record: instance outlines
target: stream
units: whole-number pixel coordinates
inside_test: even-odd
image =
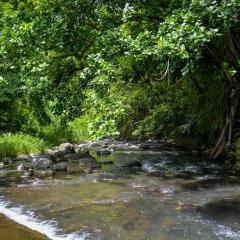
[[[62,173],[57,174],[53,177],[45,178],[26,177],[23,172],[19,172],[10,168],[0,170],[0,213],[17,222],[46,235],[49,239],[56,240],[139,240],[240,240],[240,178],[231,170],[222,166],[218,162],[214,162],[196,152],[160,146],[158,148],[139,151],[130,150],[116,151],[108,156],[96,156],[97,161],[112,161],[116,164],[102,165],[101,169],[89,173],[75,174],[71,175]],[[118,167],[130,160],[141,161],[142,166],[138,168]]]

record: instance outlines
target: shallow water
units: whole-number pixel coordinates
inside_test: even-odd
[[[93,239],[106,240],[110,239],[133,240],[137,239],[142,240],[206,240],[235,240],[240,239],[240,179],[234,173],[218,164],[205,159],[196,153],[179,151],[164,148],[153,151],[131,152],[116,152],[108,157],[98,157],[98,161],[113,160],[115,164],[115,168],[111,165],[103,165],[102,170],[87,174],[75,175],[58,175],[53,178],[40,180],[23,178],[21,174],[11,170],[0,172],[0,212],[33,229],[45,234],[51,239]],[[130,159],[141,160],[143,164],[142,169],[129,169],[118,167]]]

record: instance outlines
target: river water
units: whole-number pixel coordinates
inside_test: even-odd
[[[197,153],[178,150],[171,148],[164,148],[151,151],[117,151],[106,157],[98,157],[98,161],[113,160],[115,165],[102,165],[102,169],[91,173],[73,175],[59,174],[52,178],[40,179],[24,177],[24,173],[6,169],[0,171],[0,213],[4,214],[10,218],[28,227],[47,235],[52,240],[79,240],[86,239],[93,240],[209,240],[240,240],[240,179],[231,171],[218,164],[207,159]],[[118,167],[129,160],[138,160],[142,162],[142,168],[130,168]]]

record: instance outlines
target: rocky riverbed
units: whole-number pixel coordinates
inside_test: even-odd
[[[142,151],[158,149],[162,147],[166,148],[166,143],[158,141],[134,142],[130,142],[107,140],[98,141],[96,142],[78,144],[64,143],[54,148],[48,150],[43,154],[33,155],[35,154],[25,155],[21,155],[16,158],[9,158],[7,157],[3,159],[3,164],[2,168],[9,169],[16,167],[16,170],[24,172],[26,178],[29,176],[44,177],[53,175],[57,172],[64,172],[70,174],[86,172],[91,172],[97,169],[100,169],[102,165],[113,165],[124,168],[141,167],[142,163],[138,160],[128,159],[130,160],[122,162],[104,161],[99,162],[95,159],[99,156],[106,156],[110,155],[116,151],[128,151],[132,152],[136,151],[140,152]]]
[[[146,239],[155,240],[163,239],[172,240],[186,239],[197,240],[238,240],[240,236],[239,214],[240,194],[240,178],[236,173],[215,161],[209,160],[196,149],[184,149],[159,141],[132,142],[105,140],[92,143],[86,143],[75,145],[67,143],[49,150],[45,154],[25,156],[20,156],[16,159],[5,159],[4,166],[0,173],[0,212],[32,229],[47,235],[49,239],[60,240],[97,239],[142,240]]]

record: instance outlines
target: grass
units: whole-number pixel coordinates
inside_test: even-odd
[[[68,124],[68,130],[71,135],[71,141],[74,142],[79,142],[87,140],[91,140],[91,136],[90,135],[88,126],[89,122],[89,121],[86,116],[78,118],[77,118],[73,120],[73,121]]]
[[[50,124],[46,126],[37,126],[34,134],[30,135],[26,133],[7,133],[0,135],[0,160],[4,157],[15,157],[21,154],[39,153],[43,152],[48,148],[58,145],[65,142],[76,143],[91,139],[89,134],[88,127],[88,123],[87,119],[83,118],[77,118],[69,123],[64,127],[59,120],[55,120]]]
[[[83,118],[76,118],[65,126],[62,125],[60,120],[56,120],[52,121],[52,123],[46,126],[39,126],[36,132],[37,137],[44,140],[49,146],[55,146],[60,144],[64,142],[77,143],[87,140],[91,139],[89,134],[88,127],[88,123],[87,119]]]
[[[0,159],[4,157],[15,157],[18,155],[23,154],[38,153],[43,152],[46,148],[46,144],[43,140],[26,134],[20,133],[13,134],[9,133],[7,134],[2,134],[0,137]]]

